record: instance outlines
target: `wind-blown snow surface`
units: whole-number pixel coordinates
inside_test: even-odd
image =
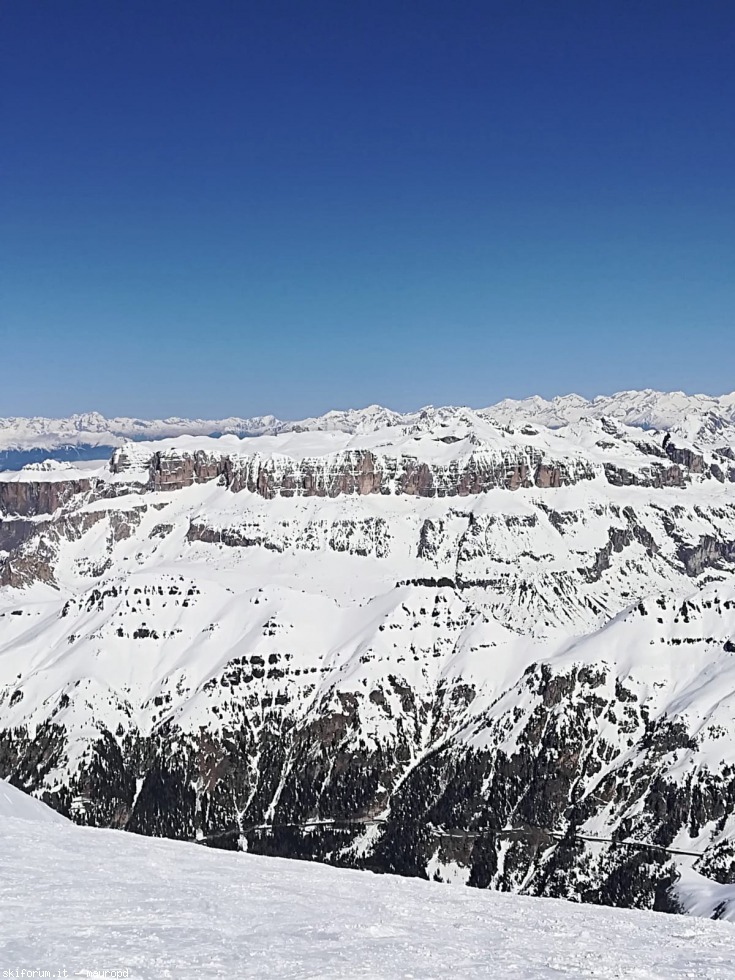
[[[136,980],[206,980],[247,977],[316,980],[366,978],[373,980],[501,977],[534,980],[631,978],[655,980],[735,978],[735,926],[698,919],[683,920],[655,913],[577,906],[559,901],[496,894],[252,855],[214,851],[196,846],[46,820],[41,803],[21,800],[19,791],[0,785],[0,969],[67,971],[72,976],[109,969]]]
[[[287,431],[252,438],[187,436],[121,445],[108,466],[40,464],[0,478],[0,771],[79,821],[174,837],[206,837],[259,850],[514,891],[657,908],[690,907],[682,886],[701,873],[726,890],[735,880],[735,460],[726,426],[701,440],[589,417],[560,428],[494,422],[487,413],[445,409],[409,421]],[[732,915],[734,896],[725,890],[709,914]]]

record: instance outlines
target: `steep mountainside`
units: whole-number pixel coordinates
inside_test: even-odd
[[[735,879],[735,463],[725,427],[720,441],[631,427],[609,417],[571,422],[562,428],[494,422],[489,412],[426,410],[407,423],[392,419],[323,430],[306,427],[248,439],[188,437],[120,445],[107,466],[42,464],[0,477],[0,773],[81,822],[356,866],[585,901],[676,909],[676,876],[701,874],[724,886]],[[728,915],[729,897],[713,912]]]

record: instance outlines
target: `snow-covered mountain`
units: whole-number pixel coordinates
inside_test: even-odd
[[[297,430],[341,431],[351,433],[370,432],[390,426],[407,426],[429,417],[439,420],[454,413],[456,409],[427,407],[413,413],[401,414],[376,404],[360,410],[331,411],[322,416],[298,420],[281,420],[272,415],[214,420],[171,418],[163,420],[145,420],[125,417],[108,419],[96,412],[74,415],[67,418],[0,418],[0,468],[16,468],[52,455],[57,459],[102,458],[113,448],[129,440],[155,440],[184,435],[213,435],[230,434],[246,437]],[[735,393],[721,396],[691,395],[644,390],[623,392],[588,400],[574,394],[546,400],[537,396],[521,400],[505,399],[482,412],[503,424],[533,423],[555,428],[587,418],[612,418],[633,426],[674,431],[688,438],[721,439],[721,431],[735,425]]]
[[[29,463],[40,462],[49,457],[61,461],[97,460],[108,458],[113,448],[129,440],[170,438],[178,435],[191,434],[213,435],[227,432],[243,436],[277,431],[282,424],[272,416],[245,419],[201,420],[170,418],[163,420],[146,420],[130,418],[107,419],[95,411],[58,419],[41,417],[26,418],[20,417],[0,418],[0,470],[20,468]]]
[[[590,400],[574,394],[546,400],[537,396],[520,400],[505,399],[489,409],[498,419],[510,420],[522,417],[552,427],[558,427],[587,418],[611,417],[633,426],[662,429],[676,428],[686,416],[717,415],[729,421],[735,420],[735,393],[720,396],[688,395],[682,392],[663,392],[648,389],[640,391],[625,391],[608,396],[602,395]]]
[[[245,419],[201,420],[170,418],[163,420],[146,420],[127,418],[108,419],[96,412],[91,412],[58,419],[41,417],[27,418],[13,417],[0,419],[0,448],[9,449],[54,448],[62,445],[95,444],[114,445],[129,439],[156,439],[185,434],[201,434],[210,435],[216,431],[255,434],[277,428],[280,423],[272,416]]]
[[[720,441],[590,417],[553,428],[464,409],[440,409],[401,418],[357,418],[328,428],[307,424],[243,440],[234,435],[125,442],[106,464],[45,463],[0,476],[0,772],[77,821],[260,851],[532,894],[671,910],[687,906],[681,884],[697,873],[723,887],[735,881],[735,461],[725,427]],[[710,911],[729,915],[726,899]]]
[[[655,913],[577,906],[565,902],[444,887],[438,884],[324,867],[317,864],[214,851],[197,846],[60,823],[39,822],[17,790],[6,788],[23,817],[2,807],[5,786],[0,782],[0,910],[4,976],[17,977],[47,970],[49,976],[124,976],[136,980],[156,980],[167,975],[182,980],[232,980],[243,977],[336,980],[350,977],[383,980],[403,977],[425,980],[457,975],[465,980],[495,976],[532,980],[635,977],[639,980],[732,979],[735,924],[694,918],[686,922]],[[712,888],[702,881],[691,884],[688,894]]]

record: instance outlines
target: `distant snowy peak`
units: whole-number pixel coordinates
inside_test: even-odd
[[[721,396],[687,395],[681,392],[665,393],[647,389],[642,391],[626,391],[589,400],[575,394],[546,399],[536,396],[521,400],[506,399],[477,413],[465,408],[427,406],[417,411],[403,414],[378,405],[372,405],[362,409],[334,410],[320,416],[293,421],[282,420],[272,415],[218,419],[190,419],[174,417],[160,420],[146,420],[123,417],[108,419],[96,412],[74,415],[67,418],[22,417],[0,418],[0,455],[21,451],[53,452],[65,447],[114,447],[130,440],[149,441],[188,435],[206,436],[228,434],[243,437],[305,431],[334,431],[355,434],[369,433],[391,427],[443,423],[471,414],[496,420],[501,425],[521,426],[528,423],[557,429],[587,419],[613,418],[630,426],[671,431],[691,441],[735,445],[735,393]]]
[[[322,416],[309,418],[296,422],[281,423],[281,428],[297,430],[338,431],[354,433],[370,431],[404,423],[407,416],[378,405],[372,405],[363,409],[333,410]]]
[[[486,410],[500,421],[510,421],[525,418],[546,426],[559,427],[587,418],[612,417],[632,426],[670,430],[694,423],[697,432],[700,427],[716,428],[716,420],[731,424],[735,423],[735,393],[720,396],[688,395],[682,392],[662,392],[647,389],[640,391],[626,391],[607,396],[598,396],[591,400],[572,394],[547,400],[537,396],[521,400],[506,399]]]
[[[66,418],[22,417],[0,418],[0,450],[43,449],[55,449],[62,446],[114,446],[131,439],[158,439],[190,434],[207,435],[226,433],[249,435],[277,431],[283,424],[273,416],[216,420],[169,418],[162,420],[145,420],[125,417],[108,419],[98,413],[87,413]]]

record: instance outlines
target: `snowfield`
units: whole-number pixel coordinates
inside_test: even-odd
[[[629,978],[655,980],[735,978],[735,924],[574,904],[562,901],[507,895],[234,852],[221,852],[194,845],[72,825],[4,782],[0,787],[0,971],[45,970],[83,977],[86,971],[116,970],[135,980],[231,978],[386,978],[462,978],[489,977],[538,980]]]

